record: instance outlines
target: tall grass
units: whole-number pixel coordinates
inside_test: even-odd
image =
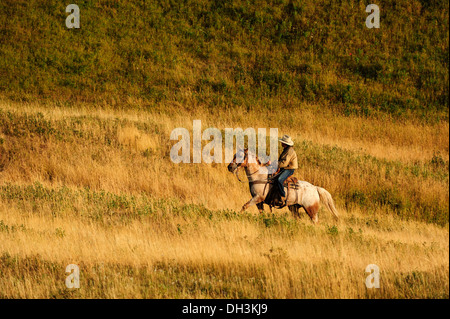
[[[176,107],[148,112],[81,106],[73,108],[2,101],[0,113],[1,132],[0,157],[0,271],[1,297],[50,298],[378,298],[448,298],[448,123],[414,125],[410,122],[379,121],[353,115],[346,131],[347,118],[337,117],[331,112],[290,112],[294,122],[284,120],[281,114],[269,118],[256,111],[215,113],[208,109],[198,110],[190,117]],[[342,218],[338,225],[324,209],[320,213],[320,225],[313,226],[305,213],[298,221],[286,211],[259,215],[254,207],[242,215],[235,212],[249,199],[248,186],[239,183],[223,164],[173,164],[169,158],[171,129],[178,127],[191,128],[192,119],[201,119],[204,127],[272,127],[280,124],[280,133],[289,132],[295,139],[300,161],[297,177],[324,187],[332,193]],[[374,292],[364,287],[365,267],[374,262],[382,270],[382,288]],[[73,263],[80,265],[82,289],[73,291],[65,288],[65,266]],[[397,149],[395,154],[371,147],[387,140],[392,143],[384,148]]]
[[[3,0],[0,7],[0,298],[449,298],[449,235],[448,6],[447,1],[385,1],[381,2],[381,29],[366,29],[366,4],[360,1],[339,2],[283,0],[249,2],[196,0],[178,1],[80,1],[81,29],[66,29],[65,3],[54,0]],[[292,135],[300,161],[296,176],[330,191],[342,218],[337,224],[324,209],[320,210],[319,225],[313,226],[305,214],[296,219],[285,210],[260,215],[254,207],[241,214],[236,213],[250,197],[247,184],[241,184],[226,169],[226,164],[174,164],[170,159],[170,133],[176,127],[192,128],[192,120],[201,119],[203,128],[278,128],[280,134]],[[81,289],[72,290],[65,288],[65,266],[76,263],[81,269]],[[381,271],[381,289],[367,289],[364,284],[367,264],[377,264]]]
[[[269,119],[256,111],[241,113],[214,113],[207,110],[199,111],[190,118],[175,109],[149,113],[130,111],[87,111],[71,109],[38,108],[33,104],[17,112],[14,103],[4,102],[0,117],[3,135],[1,165],[3,182],[30,183],[37,181],[48,184],[91,188],[97,190],[137,193],[144,192],[160,197],[177,197],[186,202],[201,203],[212,209],[227,207],[238,209],[248,198],[247,187],[236,183],[235,177],[219,164],[173,164],[169,156],[170,148],[175,142],[169,140],[171,130],[177,127],[192,128],[192,119],[202,119],[203,130],[210,126],[221,128],[230,127],[279,127],[279,134],[289,133],[297,143],[295,147],[300,159],[298,177],[328,189],[338,203],[346,207],[356,206],[369,210],[378,209],[403,217],[446,225],[448,221],[448,148],[448,124],[442,123],[418,127],[411,124],[370,120],[355,115],[346,129],[347,117],[334,117],[331,113],[291,112],[289,121],[282,123],[282,115],[274,115]],[[372,147],[378,144],[380,148]]]
[[[49,188],[37,183],[29,186],[4,185],[1,190],[0,221],[0,267],[1,297],[44,298],[416,298],[448,298],[448,231],[436,226],[398,220],[391,216],[375,218],[356,208],[344,216],[339,225],[333,225],[332,216],[323,215],[320,226],[313,226],[306,215],[297,220],[285,213],[257,215],[251,212],[240,214],[228,209],[213,211],[201,205],[184,204],[178,200],[155,199],[146,195],[121,195],[87,189]],[[373,291],[365,288],[365,267],[373,262],[381,268],[381,289]],[[81,268],[80,289],[70,290],[65,287],[65,266],[76,263]]]

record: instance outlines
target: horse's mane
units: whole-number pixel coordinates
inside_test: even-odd
[[[257,156],[258,155],[252,152],[247,148],[245,148],[244,151],[245,152],[249,155],[250,154],[254,156],[258,164],[261,166],[263,165],[259,159],[259,157]]]

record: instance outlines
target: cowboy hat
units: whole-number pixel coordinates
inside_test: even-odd
[[[287,145],[292,146],[294,145],[294,143],[291,138],[290,136],[286,135],[285,135],[280,139],[279,140],[280,142]]]

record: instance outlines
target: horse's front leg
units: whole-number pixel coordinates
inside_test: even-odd
[[[261,202],[257,204],[256,205],[260,214],[264,213],[264,204],[265,203]]]
[[[257,195],[252,198],[252,199],[242,206],[240,213],[244,212],[247,208],[253,205],[255,205],[261,203],[264,199],[262,196],[258,195]]]

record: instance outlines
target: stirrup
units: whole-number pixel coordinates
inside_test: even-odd
[[[287,200],[279,199],[277,199],[275,203],[274,201],[274,207],[278,208],[278,209],[282,208],[286,206]]]

